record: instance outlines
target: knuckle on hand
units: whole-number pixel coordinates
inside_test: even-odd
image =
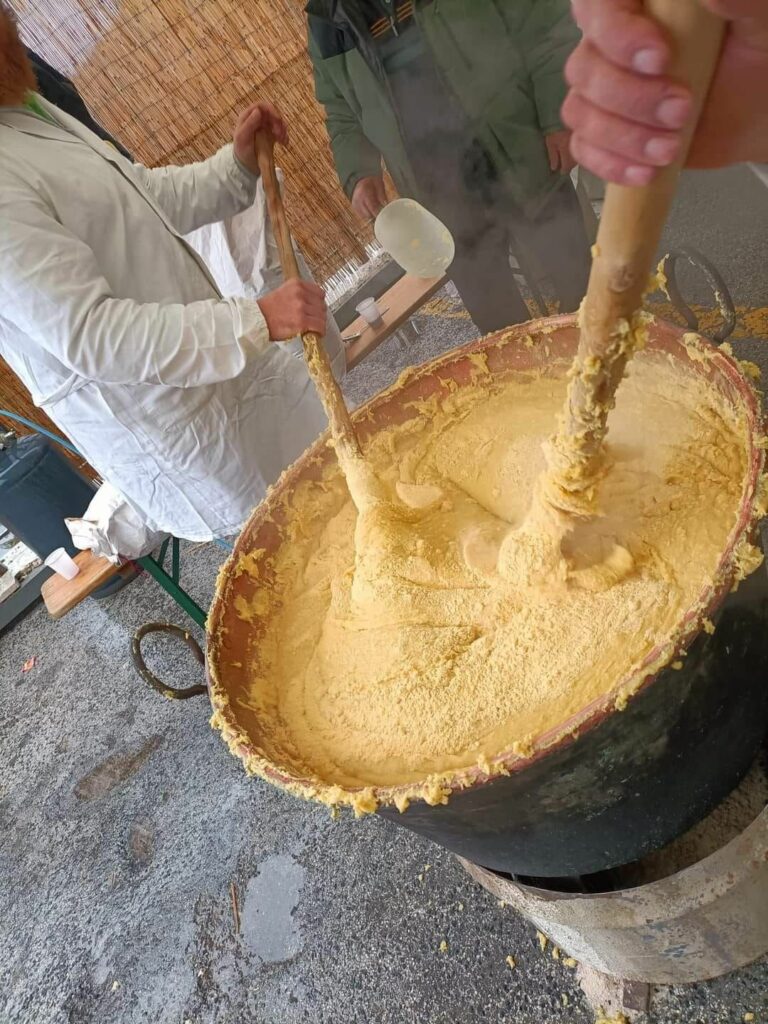
[[[647,78],[640,78],[625,71],[606,67],[600,74],[593,74],[586,93],[591,102],[604,109],[640,122],[655,121],[655,110],[668,88],[666,80]]]
[[[571,143],[571,151],[575,160],[579,163],[583,163],[585,156],[582,140],[580,134],[576,133],[572,136]]]
[[[603,151],[597,151],[593,159],[599,175],[607,181],[622,182],[624,178],[624,174],[627,166],[626,162]]]
[[[579,67],[579,55],[581,48],[584,44],[580,43],[567,59],[564,69],[564,76],[566,81],[569,86],[574,87],[578,85]]]
[[[568,93],[561,109],[561,116],[562,120],[569,128],[574,129],[578,127],[580,123],[580,119],[582,102],[579,97],[574,91]]]
[[[581,118],[580,127],[580,131],[584,138],[588,139],[594,143],[603,138],[606,134],[606,122],[608,118],[602,110],[594,105],[585,103]]]

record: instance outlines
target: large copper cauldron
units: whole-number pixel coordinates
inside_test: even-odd
[[[664,845],[711,811],[738,782],[751,763],[768,724],[768,577],[763,566],[731,593],[738,571],[738,547],[757,531],[758,499],[765,454],[758,398],[735,361],[712,347],[705,358],[692,358],[678,328],[659,321],[650,327],[649,349],[667,353],[707,379],[747,415],[750,433],[749,473],[738,523],[723,555],[716,582],[678,626],[666,665],[687,652],[682,670],[659,669],[659,651],[652,652],[636,680],[640,687],[623,712],[615,709],[616,695],[628,680],[616,680],[616,689],[587,707],[557,731],[540,739],[529,757],[504,756],[509,775],[489,778],[475,765],[458,775],[448,805],[432,806],[418,800],[402,815],[394,806],[397,790],[379,789],[379,813],[486,867],[516,874],[549,877],[591,873],[634,860]],[[280,545],[281,500],[303,480],[319,476],[319,465],[335,457],[321,439],[296,462],[250,518],[223,573],[209,620],[208,664],[215,720],[232,750],[247,763],[261,759],[260,770],[269,779],[311,797],[312,785],[293,774],[289,764],[264,764],[257,716],[238,702],[250,688],[249,666],[257,650],[264,623],[242,621],[234,608],[238,597],[252,602],[259,586],[249,574],[235,572],[240,556],[263,548],[261,562]],[[355,417],[362,442],[381,426],[403,422],[418,414],[410,404],[472,379],[471,354],[484,351],[493,374],[545,366],[572,359],[579,339],[574,317],[566,316],[522,325],[471,344],[413,371],[403,383],[371,400]],[[718,626],[712,635],[701,629],[705,616]],[[543,333],[547,336],[531,348],[523,339]]]

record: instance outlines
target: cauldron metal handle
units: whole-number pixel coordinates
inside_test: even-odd
[[[145,682],[164,697],[171,700],[183,700],[207,693],[207,685],[198,684],[183,688],[174,688],[164,683],[150,671],[145,662],[141,647],[142,640],[148,635],[154,633],[167,633],[180,639],[189,647],[198,662],[204,666],[205,662],[203,651],[189,631],[169,623],[147,623],[138,629],[132,640],[131,647],[132,659],[137,670]]]
[[[682,247],[671,250],[663,259],[663,270],[667,279],[667,293],[674,307],[682,316],[691,330],[699,331],[699,319],[682,296],[677,278],[677,264],[680,259],[684,259],[702,273],[712,291],[723,319],[723,324],[717,332],[712,335],[712,340],[719,343],[728,338],[736,327],[736,310],[728,287],[716,267],[702,254],[690,247]]]

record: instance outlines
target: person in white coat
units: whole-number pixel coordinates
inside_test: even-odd
[[[255,131],[266,129],[282,142],[287,134],[281,117],[269,103],[255,103],[238,120],[233,142],[208,160],[191,166],[150,169],[132,163],[85,127],[34,93],[34,76],[9,8],[0,0],[0,354],[28,387],[36,404],[44,409],[96,470],[125,496],[151,529],[201,541],[236,533],[271,483],[327,425],[305,368],[286,345],[272,344],[308,330],[325,333],[327,312],[321,288],[310,282],[289,282],[260,298],[222,297],[207,266],[182,236],[210,223],[228,218],[251,206],[259,183],[253,148]]]

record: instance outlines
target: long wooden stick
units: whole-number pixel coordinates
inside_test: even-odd
[[[597,239],[587,294],[582,308],[580,343],[562,422],[549,450],[549,469],[543,491],[550,503],[568,513],[585,516],[595,514],[595,493],[602,469],[607,420],[628,360],[637,347],[634,319],[640,309],[660,238],[722,46],[723,23],[703,7],[699,0],[646,0],[646,10],[664,27],[676,52],[672,74],[692,87],[694,107],[679,159],[646,187],[608,186]]]
[[[303,350],[308,369],[329,420],[331,434],[334,439],[340,461],[346,456],[360,458],[361,454],[358,439],[341,391],[332,371],[329,359],[320,336],[313,332],[307,332],[302,335]],[[264,186],[270,220],[278,247],[285,280],[299,279],[300,274],[276,172],[274,158],[274,142],[267,133],[260,132],[256,134],[255,149]]]

